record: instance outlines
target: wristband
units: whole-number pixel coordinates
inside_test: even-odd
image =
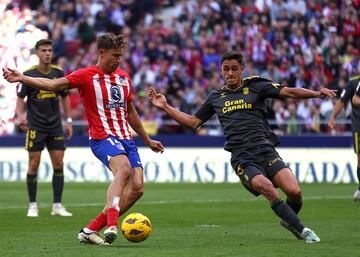
[[[73,121],[71,117],[68,117],[66,120],[67,123],[72,123],[72,121]]]

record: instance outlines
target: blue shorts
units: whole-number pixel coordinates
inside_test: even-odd
[[[138,150],[133,140],[125,140],[119,139],[111,135],[101,140],[96,140],[90,139],[90,145],[91,149],[95,156],[105,165],[109,168],[109,161],[112,157],[123,154],[127,155],[132,168],[138,167],[142,168],[142,164],[138,152]]]

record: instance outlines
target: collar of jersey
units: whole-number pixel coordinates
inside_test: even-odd
[[[221,89],[224,90],[224,89],[230,91],[236,91],[243,87],[244,83],[244,81],[245,80],[241,79],[241,84],[237,87],[234,89],[228,88],[225,83],[224,85],[223,85]]]
[[[36,64],[35,69],[42,74],[46,75],[50,73],[51,72],[53,68],[51,64],[51,66],[50,70],[47,72],[43,72],[38,69],[38,64],[37,66]]]

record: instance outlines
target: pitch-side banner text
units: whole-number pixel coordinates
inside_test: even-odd
[[[166,148],[163,154],[153,153],[149,148],[138,148],[144,169],[145,182],[190,182],[199,183],[240,182],[231,166],[229,153],[220,148]],[[356,169],[356,156],[351,148],[330,149],[322,148],[279,148],[278,153],[289,166],[299,181],[307,183],[348,183],[357,182]],[[68,148],[65,153],[64,167],[65,180],[71,182],[107,182],[112,180],[112,173],[94,156],[89,148]],[[24,181],[26,177],[27,165],[27,152],[22,148],[0,148],[0,181]],[[38,173],[38,182],[51,182],[53,171],[48,153],[44,150]]]

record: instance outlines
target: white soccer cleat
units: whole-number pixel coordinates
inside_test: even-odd
[[[110,245],[115,241],[117,237],[118,229],[116,226],[111,226],[107,228],[104,232],[104,239],[105,243],[108,243]]]
[[[63,207],[61,203],[56,203],[55,205],[54,203],[51,214],[53,216],[57,215],[66,217],[71,216],[72,216],[72,213],[71,213],[67,211],[66,210],[64,206]]]
[[[78,239],[80,243],[86,244],[86,243],[102,245],[108,245],[108,243],[105,243],[103,239],[99,236],[97,232],[94,231],[92,232],[87,233],[83,230],[85,229],[81,229],[78,234]]]
[[[302,232],[302,235],[306,242],[307,243],[315,243],[320,242],[320,238],[315,234],[315,232],[308,228],[304,228]]]
[[[30,202],[29,207],[27,214],[27,217],[38,217],[38,215],[39,211],[36,203],[31,203]]]
[[[360,190],[359,189],[355,191],[353,199],[355,200],[353,201],[360,201]]]

